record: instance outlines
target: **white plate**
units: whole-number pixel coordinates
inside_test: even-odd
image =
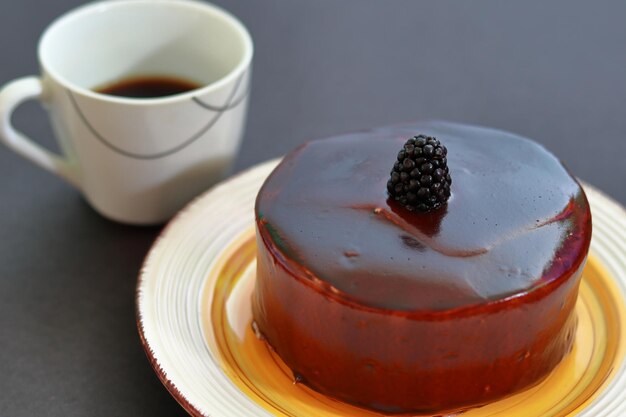
[[[251,337],[248,298],[254,282],[254,226],[253,205],[258,190],[278,161],[274,160],[257,166],[217,186],[191,203],[172,220],[155,243],[147,257],[140,274],[137,291],[137,317],[139,332],[149,360],[165,386],[186,410],[194,416],[229,417],[272,416],[378,416],[321,396],[304,387],[291,384],[289,372],[263,343]],[[592,208],[594,227],[589,269],[584,276],[578,308],[580,323],[575,350],[544,383],[523,393],[479,409],[470,410],[464,416],[498,416],[568,415],[626,417],[626,367],[623,360],[626,349],[626,336],[624,327],[626,291],[626,213],[623,208],[590,186],[584,186]]]

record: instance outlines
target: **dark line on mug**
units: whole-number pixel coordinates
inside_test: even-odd
[[[245,92],[231,103],[224,106],[214,106],[203,102],[197,97],[192,97],[192,100],[205,109],[217,112],[223,112],[231,109],[236,107],[248,96],[250,89],[250,85],[248,82]]]
[[[130,158],[145,160],[149,160],[156,159],[168,156],[177,152],[194,142],[206,133],[220,118],[225,111],[221,111],[215,114],[211,120],[195,134],[180,144],[171,149],[154,154],[144,155],[127,151],[115,145],[108,140],[95,129],[88,120],[70,90],[65,90],[72,104],[80,118],[91,133],[103,144],[110,149],[120,154]],[[233,105],[233,99],[245,75],[244,72],[238,79],[223,107],[226,109],[232,109],[242,102],[247,96],[249,89],[247,89],[245,94],[239,98],[237,103]]]

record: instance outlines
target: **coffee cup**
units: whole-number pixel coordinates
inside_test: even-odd
[[[156,224],[164,222],[193,197],[223,177],[229,170],[242,138],[249,92],[253,43],[244,25],[229,13],[213,5],[190,0],[107,0],[80,7],[57,19],[46,29],[39,42],[38,51],[41,75],[24,77],[8,83],[0,92],[0,141],[22,156],[63,179],[78,189],[93,208],[107,218],[128,224]],[[11,114],[21,102],[38,99],[48,112],[54,133],[59,143],[60,155],[49,151],[16,130],[11,123]],[[185,83],[191,87],[141,96],[141,82],[159,85],[160,81]],[[139,88],[139,93],[117,94],[114,87],[125,83]]]

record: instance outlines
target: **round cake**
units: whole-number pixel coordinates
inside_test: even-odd
[[[574,308],[591,237],[591,215],[582,187],[550,152],[531,140],[498,130],[440,122],[428,122],[394,126],[308,142],[285,157],[265,182],[258,195],[255,208],[258,246],[256,284],[252,306],[256,328],[301,382],[322,393],[345,402],[386,413],[441,413],[458,411],[488,403],[520,391],[543,380],[571,349],[577,321]],[[447,164],[452,182],[448,203],[430,212],[409,211],[390,196],[387,183],[398,154],[408,139],[421,134],[437,138],[447,149]]]

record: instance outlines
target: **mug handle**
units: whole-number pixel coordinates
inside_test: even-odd
[[[44,148],[13,128],[11,118],[14,110],[23,102],[30,99],[42,100],[44,90],[41,78],[34,76],[29,76],[14,80],[0,90],[0,140],[15,152],[39,166],[59,176],[77,188],[81,187],[77,169],[66,157],[57,155]]]

